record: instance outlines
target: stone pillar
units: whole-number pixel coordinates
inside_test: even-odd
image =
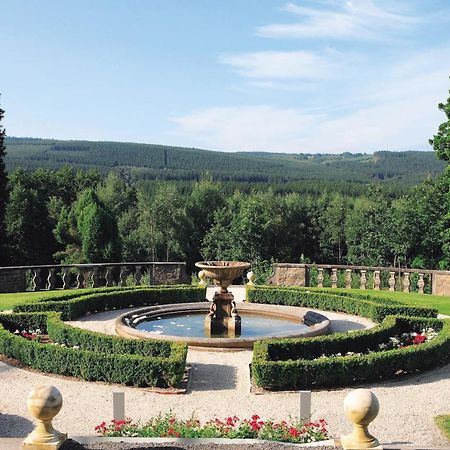
[[[39,385],[32,390],[27,401],[28,410],[35,419],[36,425],[32,433],[22,442],[22,450],[55,450],[59,449],[68,436],[54,429],[52,423],[53,418],[59,413],[63,402],[61,394],[54,386],[46,385]]]
[[[352,269],[346,269],[345,286],[347,289],[351,289],[352,285]]]
[[[332,286],[330,287],[334,288],[337,288],[338,279],[337,272],[337,268],[332,268],[331,280]]]
[[[249,286],[253,286],[255,285],[256,275],[253,271],[249,271],[247,274],[248,283],[246,284]]]
[[[388,281],[389,287],[389,291],[395,291],[395,272],[391,272],[393,271],[389,272],[390,276]]]
[[[450,271],[433,271],[432,276],[432,294],[437,295],[441,295],[450,296]]]
[[[77,277],[77,289],[80,289],[85,287],[85,276],[84,269],[80,268],[78,268],[79,271]]]
[[[418,293],[420,294],[424,294],[424,288],[425,284],[424,279],[424,275],[423,273],[419,273],[419,277],[417,285],[418,287]]]
[[[127,273],[128,275],[127,267],[125,266],[121,266],[120,269],[120,273],[119,277],[120,279],[119,286],[121,287],[125,287],[126,285]]]
[[[381,449],[379,441],[368,432],[368,425],[377,417],[379,410],[379,403],[377,398],[369,389],[356,389],[347,394],[344,400],[344,410],[347,417],[353,424],[353,432],[345,436],[342,436],[340,440],[341,445],[344,450],[350,450],[376,448]]]
[[[361,270],[360,273],[360,289],[365,290],[367,286],[366,270]]]
[[[69,268],[66,267],[62,269],[63,275],[62,274],[63,289],[69,289],[69,281],[70,279]]]
[[[374,273],[374,285],[373,289],[376,290],[380,290],[381,284],[380,272],[379,270],[375,270]]]
[[[410,273],[406,272],[404,272],[403,277],[403,292],[410,292]]]
[[[305,264],[283,263],[277,263],[273,265],[273,274],[268,278],[267,283],[272,285],[283,286],[296,286],[303,287],[308,286],[308,268]]]
[[[96,288],[100,286],[99,279],[99,267],[95,266],[92,269],[91,281],[93,289],[94,288]]]
[[[106,271],[105,277],[106,281],[106,287],[110,287],[114,285],[113,284],[114,280],[112,270],[113,272],[113,267],[111,266],[107,266]]]
[[[136,266],[135,267],[135,275],[134,273],[135,282],[136,286],[140,286],[141,285],[142,271],[142,266],[138,265]]]
[[[324,275],[323,274],[323,268],[318,268],[318,274],[317,279],[318,283],[317,287],[322,288],[323,288]]]
[[[33,273],[32,286],[33,291],[39,291],[41,288],[41,269],[37,268],[35,269],[33,269],[34,275]]]
[[[55,270],[54,268],[50,268],[48,272],[47,283],[46,289],[49,290],[51,290],[55,289],[55,283],[56,279],[55,274]]]

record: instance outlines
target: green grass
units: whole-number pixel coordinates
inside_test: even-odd
[[[415,306],[436,308],[442,314],[450,315],[450,297],[425,294],[397,292],[392,292],[383,290],[379,291],[370,290],[346,289],[320,288],[320,290],[328,290],[332,292],[354,292],[360,294],[365,294],[372,295],[377,297],[386,298],[386,297],[401,301]],[[313,290],[319,288],[307,288]]]
[[[436,417],[435,416],[434,420],[436,424],[448,441],[450,441],[450,415],[441,415]]]
[[[0,294],[0,311],[9,310],[13,308],[17,304],[25,303],[31,300],[41,297],[50,297],[61,295],[62,292],[67,293],[75,292],[80,290],[56,290],[52,291],[25,292],[15,293],[6,293]]]

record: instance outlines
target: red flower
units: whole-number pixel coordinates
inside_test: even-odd
[[[420,344],[426,341],[427,337],[424,335],[417,334],[414,338],[412,342],[415,346],[416,345]]]
[[[290,427],[288,431],[290,435],[291,436],[295,438],[299,436],[300,434],[300,432],[294,427]]]
[[[254,421],[258,421],[256,420],[260,419],[260,416],[259,416],[255,414],[254,415],[253,414],[251,418],[253,422]]]
[[[106,422],[103,422],[95,427],[95,431],[100,432],[105,431],[106,427]]]

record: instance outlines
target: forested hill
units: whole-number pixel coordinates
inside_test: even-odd
[[[7,154],[6,161],[9,172],[18,167],[33,169],[41,167],[48,168],[58,168],[67,164],[77,169],[95,168],[102,172],[116,170],[126,174],[133,180],[145,179],[178,180],[195,180],[208,172],[215,180],[257,183],[283,183],[299,181],[325,180],[329,182],[358,183],[379,182],[406,186],[416,184],[428,176],[434,176],[443,170],[444,162],[436,160],[434,153],[417,151],[397,152],[380,151],[373,154],[287,154],[256,152],[250,153],[229,153],[189,148],[147,144],[83,141],[68,141],[11,137],[6,139]]]

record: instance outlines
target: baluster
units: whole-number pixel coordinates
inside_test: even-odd
[[[95,265],[92,269],[91,279],[92,287],[94,288],[99,287],[100,283],[99,282],[99,268],[96,266]]]
[[[105,277],[106,281],[106,287],[110,287],[113,286],[114,279],[113,276],[113,272],[112,274],[113,267],[111,266],[107,266],[106,271]]]
[[[120,274],[119,276],[120,280],[119,285],[120,287],[124,287],[126,286],[127,276],[128,271],[126,266],[121,266],[120,269]]]
[[[142,268],[140,265],[136,265],[138,266],[135,266],[135,276],[134,274],[135,282],[136,286],[140,286],[141,284],[142,272]]]
[[[419,277],[417,285],[418,287],[418,293],[420,294],[424,294],[424,288],[425,284],[424,279],[424,275],[423,273],[419,273]]]
[[[360,270],[360,288],[361,290],[365,290],[367,286],[366,270]]]
[[[346,269],[345,286],[347,289],[351,289],[352,285],[352,269]]]
[[[62,269],[63,272],[62,279],[63,284],[62,288],[64,289],[68,289],[70,287],[69,284],[70,279],[69,272],[69,268],[66,267]]]
[[[318,284],[317,287],[322,288],[323,288],[324,275],[323,274],[323,268],[318,268],[318,273],[317,280]]]
[[[396,284],[395,277],[395,272],[391,272],[393,271],[389,272],[390,276],[388,281],[389,287],[389,291],[395,291],[395,282]]]
[[[81,289],[85,287],[85,276],[84,269],[78,268],[79,271],[77,275],[77,284],[76,288],[79,289]]]
[[[375,270],[374,273],[374,285],[373,289],[376,290],[380,290],[381,284],[380,272],[379,270]]]
[[[37,269],[33,269],[34,275],[33,274],[32,285],[33,291],[37,291],[40,290],[41,286],[41,279],[40,275],[41,273],[41,269],[35,268]]]
[[[410,273],[406,272],[404,272],[403,277],[403,292],[410,292]]]
[[[49,290],[53,290],[55,287],[55,270],[54,268],[50,268],[48,272],[47,283],[46,289]]]
[[[332,273],[331,278],[332,288],[337,288],[338,277],[337,274],[337,268],[332,268]]]

